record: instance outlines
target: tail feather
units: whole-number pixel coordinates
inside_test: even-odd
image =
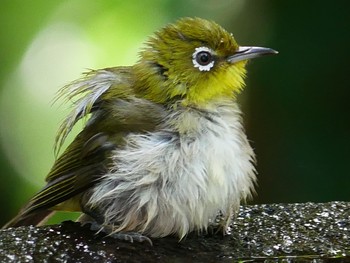
[[[38,226],[43,225],[55,212],[56,211],[48,210],[40,210],[42,211],[37,211],[34,213],[21,213],[21,212],[15,217],[3,226],[1,229],[12,227],[27,226],[31,225]]]

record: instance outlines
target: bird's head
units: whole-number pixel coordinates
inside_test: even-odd
[[[277,52],[268,48],[239,46],[231,34],[214,22],[198,18],[183,18],[165,27],[153,35],[148,41],[145,48],[140,54],[140,61],[134,66],[137,80],[136,86],[139,93],[147,99],[160,103],[173,103],[180,102],[184,105],[189,105],[199,107],[204,106],[213,101],[233,97],[244,87],[245,67],[247,60],[269,54],[276,54]]]

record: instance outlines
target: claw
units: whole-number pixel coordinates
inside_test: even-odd
[[[134,241],[142,243],[144,242],[148,242],[152,247],[153,245],[153,243],[149,237],[148,239],[148,237],[136,232],[121,232],[117,233],[109,234],[110,237],[121,240],[126,241],[133,243]]]
[[[137,232],[120,232],[114,233],[113,231],[113,227],[109,226],[102,226],[96,222],[89,222],[90,226],[90,230],[95,231],[97,231],[97,233],[101,232],[115,239],[126,241],[132,243],[135,241],[141,243],[146,242],[153,246],[153,243],[150,238],[141,234]]]

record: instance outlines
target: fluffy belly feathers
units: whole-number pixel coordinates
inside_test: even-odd
[[[254,155],[244,133],[240,120],[240,113],[236,106],[232,105],[228,107],[219,107],[217,111],[213,113],[185,110],[169,116],[164,125],[159,131],[146,134],[129,134],[126,138],[126,145],[121,149],[115,150],[112,157],[114,166],[93,191],[87,206],[93,208],[99,207],[98,211],[104,211],[101,216],[104,220],[103,224],[114,225],[116,231],[137,231],[152,237],[160,237],[175,233],[182,239],[189,231],[206,229],[210,221],[214,219],[219,210],[226,214],[229,222],[232,212],[238,209],[240,201],[250,195],[255,181]]]

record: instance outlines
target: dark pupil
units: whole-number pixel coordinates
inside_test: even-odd
[[[196,59],[199,64],[205,66],[203,65],[208,65],[211,61],[212,56],[211,55],[210,53],[205,51],[202,51],[197,54]]]

